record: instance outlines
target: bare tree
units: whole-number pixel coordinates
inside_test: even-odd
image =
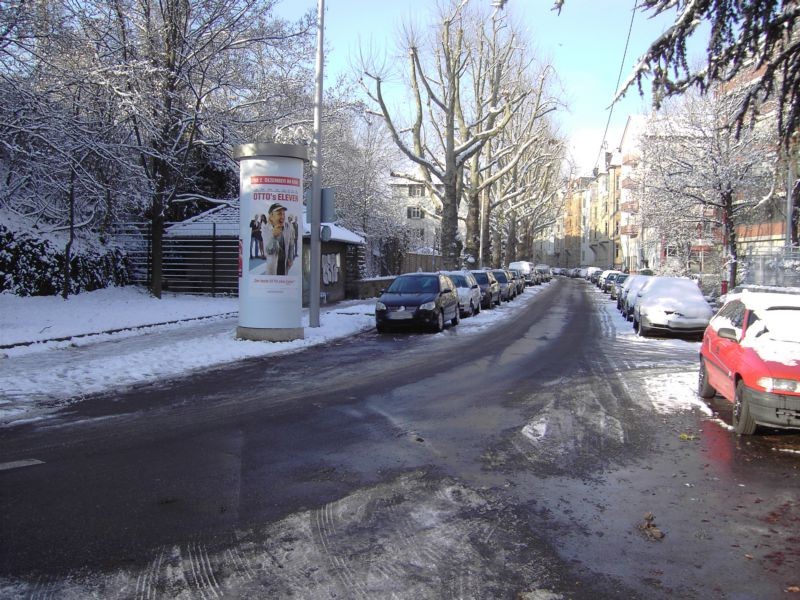
[[[0,202],[11,198],[15,211],[56,224],[94,224],[103,207],[106,222],[118,198],[134,197],[153,224],[152,293],[161,296],[161,226],[179,201],[207,183],[207,172],[216,171],[220,180],[228,177],[233,165],[225,149],[240,141],[274,141],[308,118],[310,111],[310,65],[313,19],[310,14],[294,27],[271,16],[276,0],[89,0],[78,4],[57,0],[53,2],[15,4],[0,20],[0,93],[4,100],[0,115],[0,168],[7,174],[5,189],[0,188]],[[78,208],[94,196],[93,215],[75,214],[75,218],[57,214],[64,207]],[[130,182],[126,195],[118,182]],[[23,163],[27,170],[13,169]]]
[[[366,112],[362,109],[340,114],[339,118],[328,122],[324,136],[327,141],[326,159],[324,164],[323,183],[325,187],[333,187],[336,195],[336,215],[338,223],[364,236],[366,243],[366,260],[364,276],[378,275],[389,269],[383,262],[386,244],[401,245],[408,241],[405,229],[404,216],[392,202],[388,182],[391,169],[400,163],[399,152],[393,143],[382,118]]]
[[[398,175],[427,186],[431,195],[439,199],[442,209],[442,250],[444,266],[455,269],[460,262],[462,243],[458,235],[458,210],[462,192],[464,166],[490,139],[499,134],[511,119],[516,108],[528,92],[506,89],[487,89],[487,96],[473,99],[485,109],[469,111],[464,108],[466,72],[473,57],[466,35],[466,1],[450,3],[446,11],[441,12],[439,25],[435,32],[432,46],[426,48],[411,29],[406,29],[405,45],[408,63],[408,76],[413,114],[407,128],[402,122],[402,116],[392,113],[384,94],[385,74],[363,65],[364,77],[362,82],[368,95],[377,105],[386,122],[395,143],[403,154],[419,169],[418,173],[404,173]],[[464,127],[459,127],[459,115],[470,115],[481,122]]]
[[[244,83],[247,77],[254,75],[250,60],[261,56],[265,46],[288,51],[294,41],[309,35],[310,21],[298,30],[291,30],[283,22],[267,19],[274,2],[257,0],[165,0],[157,2],[153,0],[114,0],[111,4],[117,24],[115,34],[120,43],[123,74],[119,91],[121,97],[129,99],[132,141],[149,184],[151,201],[148,213],[153,225],[152,293],[160,298],[162,279],[161,256],[161,234],[166,211],[185,183],[193,151],[202,146],[219,145],[228,141],[218,119],[245,104],[251,109],[266,102],[264,88],[252,94],[253,87]],[[237,98],[245,89],[247,96]]]
[[[469,115],[459,114],[459,126],[462,140],[480,132],[487,124],[483,118],[483,112],[493,105],[502,90],[513,90],[520,101],[503,133],[495,136],[468,160],[464,181],[464,198],[467,204],[465,254],[466,261],[484,264],[484,250],[489,248],[489,229],[491,203],[485,201],[488,191],[502,178],[516,170],[518,163],[530,161],[549,140],[547,115],[556,109],[558,102],[549,92],[548,80],[553,74],[552,66],[539,67],[522,42],[522,38],[507,21],[504,12],[501,17],[496,10],[490,19],[478,10],[473,16],[476,24],[472,29],[475,33],[473,57],[469,64],[469,80],[472,86],[471,102],[467,105],[473,112]],[[490,21],[492,27],[487,29],[478,24]],[[479,99],[488,98],[488,103]]]
[[[675,247],[679,259],[687,263],[691,242],[701,237],[709,224],[721,228],[729,267],[728,278],[730,285],[735,285],[737,269],[737,227],[747,222],[757,207],[773,202],[770,192],[776,149],[764,127],[747,128],[737,137],[735,124],[740,98],[734,93],[705,95],[690,93],[651,119],[643,141],[643,184],[642,210],[645,227],[651,227],[657,238]]]

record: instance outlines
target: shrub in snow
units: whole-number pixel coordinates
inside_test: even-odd
[[[64,283],[62,266],[65,258],[64,249],[26,232],[11,230],[0,224],[0,292],[7,292],[22,296],[53,295],[62,293]],[[74,249],[70,261],[70,294],[126,284],[130,282],[127,266],[127,259],[123,250],[116,247],[96,247]]]

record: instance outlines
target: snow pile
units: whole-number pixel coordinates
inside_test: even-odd
[[[644,387],[651,403],[657,412],[664,414],[690,410],[697,408],[707,415],[712,416],[713,412],[707,404],[696,393],[697,373],[693,371],[680,373],[669,373],[649,376],[645,378]]]

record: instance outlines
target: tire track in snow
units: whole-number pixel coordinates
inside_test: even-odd
[[[149,600],[157,598],[157,586],[166,550],[166,546],[161,546],[156,556],[150,563],[146,569],[137,577],[135,592],[135,597],[139,600]]]
[[[367,593],[362,582],[358,580],[348,561],[342,559],[334,549],[334,542],[333,538],[336,534],[336,520],[333,510],[335,503],[329,503],[314,512],[313,517],[318,536],[318,540],[326,558],[333,567],[337,578],[348,594],[355,594],[350,597],[367,598]]]
[[[214,575],[212,566],[208,555],[205,546],[197,542],[193,542],[187,545],[187,556],[194,586],[200,594],[202,598],[221,598],[221,591]]]

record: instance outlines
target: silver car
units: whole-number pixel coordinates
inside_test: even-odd
[[[444,274],[448,275],[455,285],[459,300],[460,313],[462,317],[467,317],[475,315],[479,313],[481,309],[481,294],[480,287],[473,274],[468,271],[448,271]]]
[[[705,299],[697,283],[691,279],[678,277],[651,277],[637,294],[637,301],[634,308],[634,328],[641,337],[657,333],[677,333],[689,335],[702,336],[713,314],[713,310]]]
[[[620,294],[619,307],[622,314],[628,321],[632,320],[634,307],[638,292],[647,282],[651,276],[638,274],[628,278],[624,284]]]

